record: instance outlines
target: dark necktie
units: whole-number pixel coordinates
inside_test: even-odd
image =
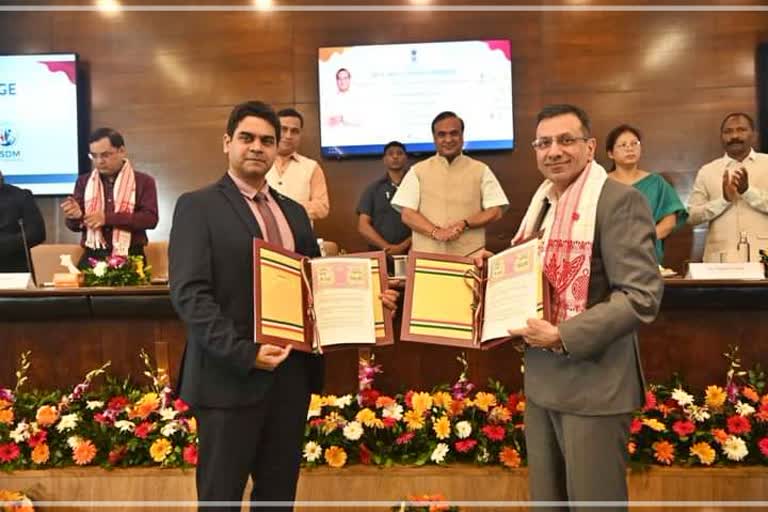
[[[253,198],[264,223],[266,231],[266,240],[274,245],[283,246],[283,241],[275,218],[270,208],[267,203],[267,198],[264,193],[259,192]]]

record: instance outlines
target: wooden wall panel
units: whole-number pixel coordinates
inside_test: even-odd
[[[723,114],[733,110],[755,111],[754,53],[758,42],[768,40],[768,14],[760,12],[422,12],[121,12],[111,16],[99,12],[5,13],[0,18],[0,53],[60,51],[77,51],[87,66],[91,93],[91,125],[111,125],[123,131],[136,166],[158,178],[161,220],[151,239],[167,239],[174,201],[182,193],[217,179],[226,166],[220,143],[228,110],[238,101],[259,97],[280,107],[295,105],[307,116],[302,153],[319,159],[316,51],[319,46],[504,37],[512,40],[516,138],[517,150],[480,155],[495,170],[512,203],[506,217],[489,229],[489,246],[497,250],[511,237],[540,178],[529,143],[535,133],[534,116],[545,103],[569,101],[585,107],[592,117],[600,148],[598,161],[609,166],[601,145],[608,130],[621,122],[635,123],[645,134],[643,167],[665,174],[686,200],[698,167],[722,154],[717,130]],[[365,248],[352,223],[356,203],[365,186],[384,172],[377,157],[347,161],[322,161],[330,185],[331,217],[316,224],[319,237],[334,240],[349,251]],[[675,234],[669,243],[669,265],[679,269],[685,260],[699,258],[706,228]],[[55,197],[39,199],[47,221],[49,241],[62,242],[77,239],[64,228]]]

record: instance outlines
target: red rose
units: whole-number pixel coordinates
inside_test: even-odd
[[[466,440],[457,441],[454,446],[456,450],[461,453],[466,453],[472,450],[476,445],[477,441],[473,439],[464,439]]]
[[[192,465],[197,465],[198,457],[198,450],[196,444],[190,444],[183,449],[183,459],[185,463]]]
[[[686,437],[691,434],[695,431],[695,427],[694,423],[688,420],[683,421],[679,420],[673,424],[672,429],[677,433],[679,437]]]
[[[505,429],[503,426],[495,425],[486,425],[480,430],[485,434],[487,438],[493,441],[502,441],[505,436]]]
[[[732,416],[727,419],[727,428],[729,433],[736,435],[747,433],[751,432],[751,425],[748,419],[744,417],[736,415],[738,416]]]
[[[180,397],[173,402],[173,406],[176,411],[182,413],[189,411],[189,407]]]
[[[360,397],[361,403],[363,407],[368,407],[375,408],[376,404],[376,401],[380,395],[380,392],[374,389],[365,389],[360,392]]]

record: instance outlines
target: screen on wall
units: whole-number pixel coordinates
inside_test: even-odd
[[[9,55],[0,56],[0,168],[7,182],[30,190],[35,194],[51,195],[72,193],[78,173],[78,143],[77,54],[63,54]]]
[[[319,98],[321,144],[323,156],[331,157],[380,154],[388,141],[397,140],[405,143],[409,152],[434,152],[430,121],[441,111],[453,111],[465,121],[465,151],[510,149],[514,147],[511,55],[510,40],[478,40],[473,41],[375,45],[319,48],[318,60]]]

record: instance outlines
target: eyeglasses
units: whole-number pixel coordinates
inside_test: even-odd
[[[94,161],[97,160],[102,159],[106,160],[110,158],[116,154],[116,152],[114,151],[104,151],[106,152],[98,153],[89,153],[88,155],[90,160]]]
[[[553,142],[557,142],[558,145],[567,147],[573,145],[579,141],[586,141],[590,139],[590,137],[576,137],[570,134],[563,134],[555,137],[541,137],[534,140],[531,144],[534,149],[541,151],[548,149],[552,146]]]
[[[639,140],[635,140],[635,141],[620,143],[622,144],[616,144],[614,145],[614,149],[620,149],[624,150],[633,149],[637,148],[641,146],[641,142]]]

